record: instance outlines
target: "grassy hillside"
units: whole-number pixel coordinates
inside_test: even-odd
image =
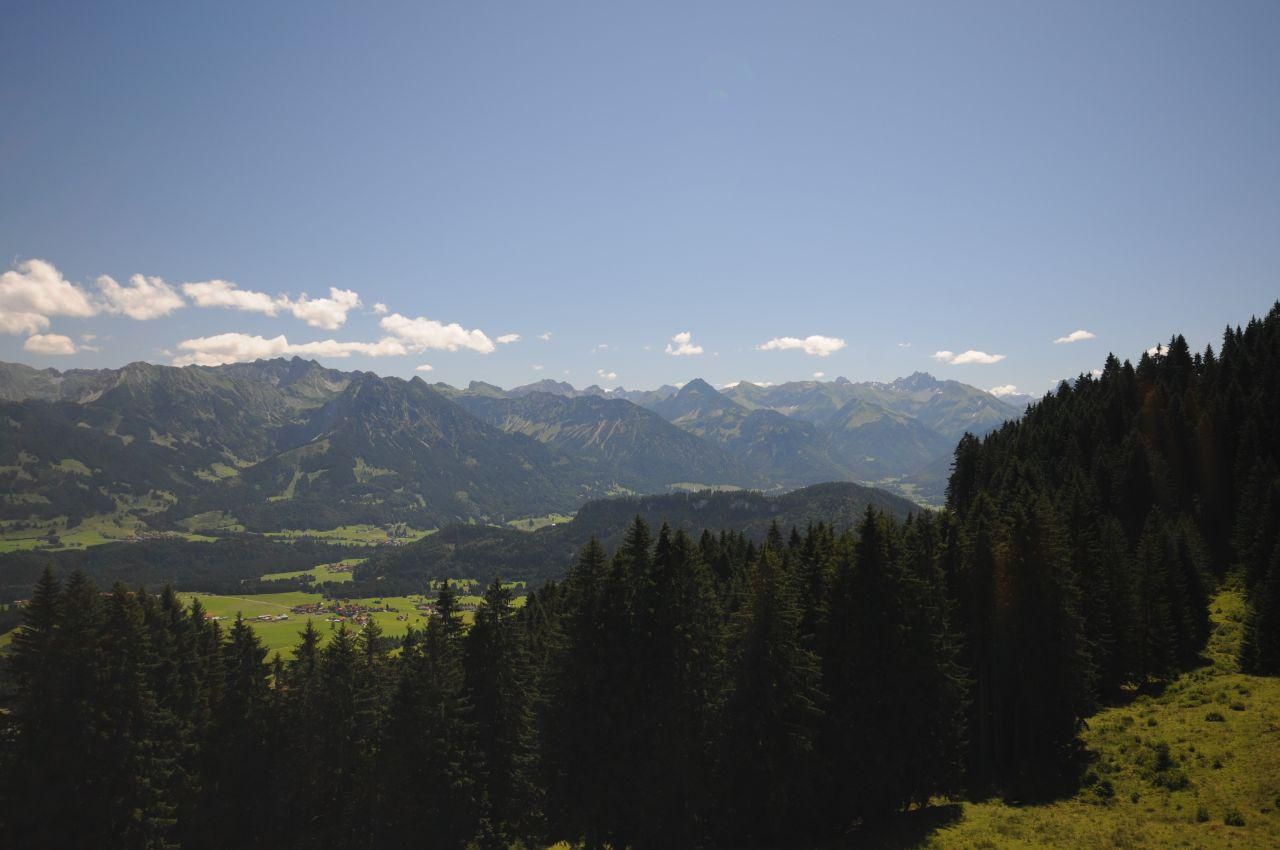
[[[1140,696],[1127,705],[1107,709],[1091,717],[1083,738],[1093,760],[1081,791],[1069,799],[1041,805],[1015,806],[996,801],[971,803],[920,814],[933,823],[951,821],[920,841],[900,834],[887,846],[970,850],[996,850],[1050,847],[1087,848],[1280,848],[1280,679],[1240,675],[1235,660],[1244,612],[1241,596],[1231,589],[1219,594],[1212,606],[1214,630],[1207,653],[1208,664],[1175,680],[1160,695]]]

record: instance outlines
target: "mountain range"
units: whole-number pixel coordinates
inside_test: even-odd
[[[777,491],[828,481],[870,482],[926,503],[939,500],[955,441],[966,431],[987,432],[1020,411],[977,388],[920,373],[889,383],[803,381],[771,386],[742,383],[720,390],[701,380],[647,391],[576,389],[565,382],[545,381],[509,390],[475,381],[465,388],[337,370],[295,357],[213,367],[170,367],[137,362],[118,369],[39,370],[19,364],[0,364],[0,519],[12,521],[128,511],[156,529],[241,525],[250,530],[328,528],[351,523],[408,522],[423,529],[458,522],[500,523],[516,518],[572,512],[590,498],[723,487]]]

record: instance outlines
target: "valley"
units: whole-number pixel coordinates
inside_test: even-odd
[[[980,390],[920,373],[888,384],[811,380],[767,387],[739,383],[719,391],[700,379],[647,392],[584,390],[550,380],[509,390],[474,382],[465,388],[329,369],[297,357],[215,367],[167,367],[138,363],[114,370],[38,370],[17,364],[0,365],[0,550],[70,547],[168,534],[193,539],[244,532],[321,536],[348,542],[402,542],[451,523],[510,524],[530,517],[570,515],[591,498],[704,489],[782,491],[830,480],[873,483],[926,505],[939,503],[955,440],[966,431],[980,435],[1019,415],[1019,410]]]

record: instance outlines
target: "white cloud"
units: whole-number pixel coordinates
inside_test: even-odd
[[[1091,376],[1095,378],[1101,377],[1103,373],[1103,370],[1099,368],[1094,368],[1096,369],[1091,370]]]
[[[222,280],[184,283],[181,291],[198,306],[205,308],[226,308],[249,312],[256,312],[271,316],[276,316],[281,305],[276,299],[265,293],[241,289],[234,283]]]
[[[511,344],[520,341],[521,337],[519,333],[510,333],[508,334],[504,334],[496,338],[496,342],[500,344]]]
[[[413,352],[430,349],[452,351],[464,348],[486,354],[495,351],[494,342],[479,329],[467,330],[455,322],[447,325],[424,317],[410,318],[397,313],[381,318],[380,324],[382,328],[404,342]]]
[[[313,327],[334,330],[346,323],[348,314],[362,304],[357,292],[330,287],[328,298],[312,298],[304,292],[295,300],[286,295],[274,297],[263,292],[241,289],[234,283],[222,280],[186,283],[181,289],[199,307],[232,309],[275,316],[281,311],[286,311]],[[380,312],[376,304],[374,312]]]
[[[136,274],[131,276],[128,286],[122,286],[114,279],[107,275],[98,276],[96,284],[105,301],[104,310],[109,313],[125,315],[136,320],[150,320],[166,316],[187,305],[182,296],[161,278]]]
[[[699,345],[692,344],[690,332],[686,331],[675,334],[665,348],[665,353],[674,356],[686,356],[701,355],[704,349]]]
[[[1158,356],[1163,354],[1163,348],[1162,344],[1158,344],[1146,350],[1146,354],[1153,357]]]
[[[341,290],[331,286],[329,297],[312,299],[304,292],[295,302],[286,296],[280,299],[281,306],[311,326],[329,330],[336,329],[345,323],[349,312],[359,307],[361,303],[358,294],[351,290]]]
[[[802,339],[794,337],[776,337],[758,346],[759,350],[768,351],[798,349],[807,354],[822,357],[826,357],[846,346],[846,342],[842,339],[817,335],[812,335]]]
[[[389,310],[386,304],[381,302],[376,302],[373,306],[373,312],[378,315],[383,315],[388,314]]]
[[[1074,331],[1067,335],[1054,340],[1054,344],[1066,344],[1093,339],[1097,336],[1088,330],[1080,329]]]
[[[356,353],[372,357],[405,355],[410,351],[401,340],[387,337],[373,343],[326,340],[292,345],[283,334],[269,339],[261,336],[230,332],[213,336],[190,339],[180,342],[177,347],[182,353],[173,359],[174,366],[197,365],[211,366],[291,355],[301,355],[317,357],[344,358]]]
[[[13,335],[26,334],[35,334],[48,328],[50,324],[49,320],[41,314],[28,312],[11,312],[0,308],[0,333]]]
[[[896,347],[903,348],[910,348],[913,343],[909,342],[898,342]]]
[[[0,332],[11,334],[34,334],[49,327],[49,316],[87,317],[97,313],[99,308],[83,289],[66,280],[52,264],[40,259],[33,259],[18,264],[15,269],[0,274]]]
[[[989,390],[989,393],[997,397],[1004,397],[1016,394],[1018,394],[1018,390],[1016,386],[1011,384],[1001,385],[1003,386],[994,387]]]
[[[602,343],[595,346],[594,351],[596,352],[600,352],[609,350],[610,346],[606,343]]]
[[[813,373],[813,379],[819,379],[825,377],[825,372],[818,371]]]
[[[931,357],[939,362],[950,365],[966,365],[973,364],[990,365],[1004,360],[1007,355],[999,354],[990,354],[972,349],[958,354],[950,351],[942,350],[935,352]]]
[[[607,372],[603,369],[597,369],[597,376],[602,379],[608,381],[613,381],[618,378],[618,374],[612,370]]]
[[[533,371],[544,371],[544,365],[540,364],[535,364],[531,366]]]
[[[420,372],[430,372],[434,370],[434,367],[430,364],[421,364],[415,368],[415,371]]]
[[[550,341],[552,337],[552,332],[548,331],[538,335],[538,339],[545,341]]]
[[[26,351],[38,354],[51,355],[70,355],[76,353],[76,346],[69,337],[57,334],[35,334],[26,340],[23,347]]]

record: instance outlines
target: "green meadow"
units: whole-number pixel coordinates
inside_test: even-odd
[[[945,825],[918,841],[890,840],[887,846],[955,850],[1025,850],[1050,846],[1086,850],[1109,848],[1230,848],[1268,850],[1280,847],[1280,679],[1242,675],[1235,664],[1245,607],[1239,593],[1228,589],[1217,596],[1211,609],[1214,629],[1206,655],[1211,663],[1177,678],[1160,694],[1139,696],[1127,705],[1105,709],[1089,719],[1083,738],[1092,759],[1082,789],[1071,798],[1040,805],[1010,805],[999,801],[971,802],[906,816],[901,823],[905,829],[914,816]]]
[[[326,601],[322,593],[284,592],[235,596],[197,593],[180,593],[186,603],[197,597],[209,615],[224,618],[221,622],[224,628],[229,627],[237,615],[245,617],[271,653],[279,652],[282,658],[290,658],[307,621],[313,620],[325,644],[339,624],[327,621],[333,614],[293,614],[292,607]],[[371,616],[388,637],[404,636],[409,626],[420,627],[425,625],[427,613],[417,610],[417,605],[432,601],[433,596],[415,595],[344,599],[339,601],[366,606],[388,606],[397,610],[372,612]],[[482,600],[480,596],[460,595],[458,604],[478,606]],[[469,624],[475,619],[472,611],[462,611],[463,622]],[[287,620],[258,620],[261,616],[274,617],[287,614]],[[524,604],[525,596],[514,597],[513,603],[517,608]],[[357,631],[361,626],[349,622],[348,627]]]
[[[423,530],[402,526],[393,531],[383,526],[367,524],[344,525],[331,529],[288,529],[277,532],[267,532],[266,537],[289,541],[301,538],[311,538],[325,542],[352,545],[376,545],[396,541],[404,543],[414,542],[432,533],[435,529]]]
[[[542,516],[522,518],[508,521],[506,525],[516,530],[525,531],[535,531],[542,528],[571,521],[574,516],[557,513],[551,513]]]
[[[304,576],[311,576],[316,584],[331,583],[349,583],[353,577],[353,573],[349,570],[336,570],[335,567],[353,567],[367,559],[361,558],[347,558],[332,564],[322,564],[305,570],[271,573],[261,576],[262,581],[271,581],[298,578]]]

